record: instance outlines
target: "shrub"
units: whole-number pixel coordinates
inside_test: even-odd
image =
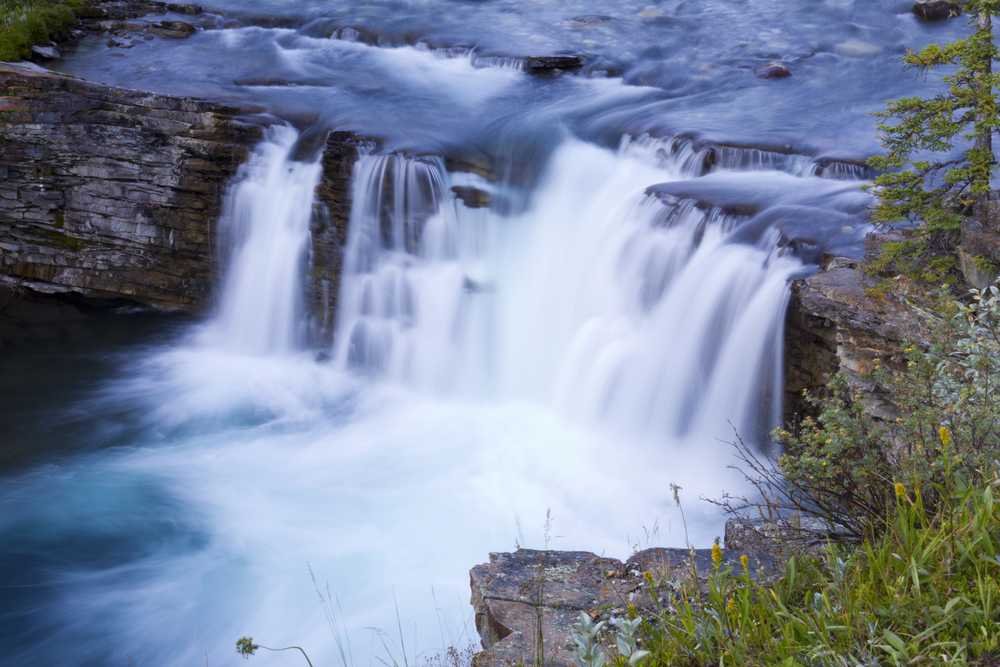
[[[85,4],[85,0],[0,0],[0,61],[14,61],[29,57],[32,45],[63,37],[75,22],[77,13]]]

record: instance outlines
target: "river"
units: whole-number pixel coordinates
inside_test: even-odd
[[[220,224],[222,271],[215,309],[197,321],[129,313],[109,316],[76,342],[27,345],[3,379],[2,432],[17,454],[0,471],[0,663],[14,665],[237,665],[234,641],[245,634],[269,645],[302,644],[318,665],[420,664],[449,647],[476,644],[466,571],[493,552],[521,546],[587,550],[620,558],[644,546],[709,545],[725,519],[705,498],[746,491],[728,443],[736,432],[763,450],[781,417],[783,323],[792,279],[810,274],[823,254],[859,256],[867,230],[864,158],[878,150],[873,113],[891,99],[925,89],[929,82],[899,64],[904,50],[956,35],[960,24],[921,25],[906,2],[891,0],[626,0],[620,3],[434,0],[365,2],[209,0],[197,34],[184,41],[152,39],[121,50],[90,37],[60,65],[65,72],[111,84],[255,105],[272,126],[230,186]],[[310,225],[322,156],[303,148],[318,129],[349,130],[381,140],[361,150],[352,175],[352,205],[332,344],[312,336],[304,293]],[[584,54],[580,71],[532,76],[525,57]],[[779,59],[793,76],[765,81],[753,71]],[[452,188],[485,192],[492,205],[472,209]],[[254,657],[262,665],[298,664],[281,654]],[[670,484],[680,485],[686,526],[673,500]]]

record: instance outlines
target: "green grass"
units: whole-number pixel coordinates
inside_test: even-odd
[[[49,41],[64,36],[75,22],[77,12],[86,4],[86,0],[0,0],[0,61],[15,61],[23,59],[30,55],[32,45]]]
[[[676,594],[673,607],[646,623],[643,645],[651,654],[642,666],[701,667],[706,665],[767,666],[984,665],[1000,665],[1000,504],[994,499],[1000,478],[985,486],[955,490],[934,517],[925,508],[920,493],[897,486],[897,505],[893,523],[883,536],[846,551],[831,546],[824,556],[794,558],[787,563],[783,575],[771,584],[754,582],[744,568],[716,567],[705,589],[684,588]]]

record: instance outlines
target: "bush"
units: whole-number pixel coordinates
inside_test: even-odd
[[[76,13],[85,5],[85,0],[0,0],[0,61],[14,61],[26,58],[30,55],[32,45],[64,37],[76,20]]]

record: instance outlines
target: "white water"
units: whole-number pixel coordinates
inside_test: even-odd
[[[779,414],[780,336],[788,280],[801,264],[781,252],[776,231],[751,245],[728,241],[739,221],[689,206],[673,211],[643,193],[647,186],[680,177],[687,157],[671,162],[651,146],[627,141],[617,153],[569,140],[557,152],[527,212],[513,219],[466,207],[450,194],[449,177],[440,161],[385,155],[362,156],[355,169],[354,201],[335,356],[339,366],[391,379],[421,390],[536,402],[582,423],[601,422],[646,438],[676,438],[694,432],[708,439],[731,436],[730,422],[744,434],[765,434]]]
[[[636,144],[612,152],[569,139],[556,151],[526,210],[513,219],[467,208],[450,194],[451,177],[437,159],[363,156],[356,167],[351,229],[333,359],[323,364],[297,342],[304,318],[300,299],[316,166],[289,162],[294,133],[279,129],[261,146],[231,193],[225,220],[232,241],[219,315],[184,344],[151,354],[129,379],[107,389],[107,406],[140,399],[147,437],[133,446],[19,480],[15,494],[27,499],[48,493],[55,477],[69,507],[108,506],[97,532],[167,522],[169,535],[143,538],[142,555],[112,568],[64,572],[53,605],[61,624],[50,641],[73,646],[76,657],[154,665],[242,664],[231,647],[245,633],[268,645],[304,644],[317,664],[341,664],[340,647],[353,665],[388,659],[377,635],[384,630],[396,659],[401,660],[396,624],[397,604],[409,659],[474,642],[466,571],[493,551],[545,546],[545,512],[552,512],[551,547],[627,556],[634,547],[684,545],[684,533],[669,484],[680,483],[692,542],[704,546],[722,531],[722,518],[699,498],[739,490],[739,477],[728,470],[730,422],[755,435],[773,422],[780,379],[780,331],[789,276],[799,267],[768,234],[748,243],[730,242],[741,221],[686,206],[672,212],[643,195],[646,186],[679,177],[681,168]],[[309,572],[337,599],[331,629]],[[39,516],[36,523],[78,530],[78,517]],[[261,654],[254,664],[289,665],[282,655]],[[90,634],[92,618],[100,618],[101,637]],[[40,661],[33,654],[18,656],[23,665]]]
[[[291,352],[301,343],[300,332],[304,330],[302,276],[308,243],[313,196],[321,174],[319,161],[309,164],[291,161],[289,157],[298,135],[291,127],[277,126],[269,129],[267,139],[256,149],[248,163],[241,168],[226,198],[219,228],[226,273],[221,293],[220,312],[211,331],[219,346],[248,353]]]

